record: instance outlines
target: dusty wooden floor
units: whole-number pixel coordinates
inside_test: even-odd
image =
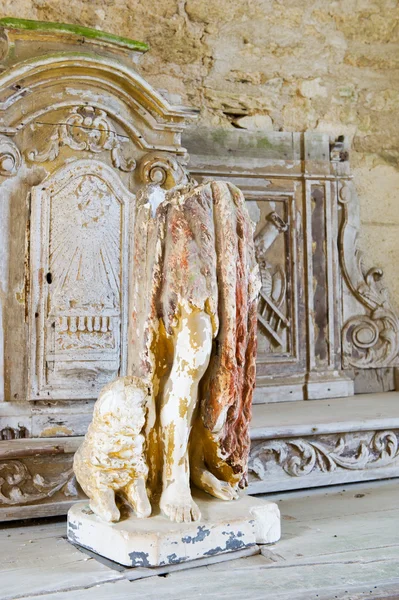
[[[128,600],[138,599],[185,600],[201,598],[223,600],[227,599],[262,600],[360,600],[364,598],[399,598],[399,480],[365,484],[356,484],[307,492],[297,492],[271,496],[273,500],[278,501],[283,517],[283,538],[278,544],[263,548],[261,555],[135,581],[128,581],[125,574],[109,568],[71,546],[65,539],[65,520],[42,522],[36,525],[16,523],[5,525],[0,529],[0,600],[23,598],[31,600]]]

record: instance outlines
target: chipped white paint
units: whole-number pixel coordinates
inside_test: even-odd
[[[68,513],[68,536],[69,540],[123,565],[139,567],[152,567],[179,563],[231,552],[234,559],[234,551],[241,550],[259,543],[275,543],[280,537],[280,515],[277,505],[263,500],[244,496],[228,505],[228,511],[223,501],[216,500],[201,492],[196,492],[195,499],[203,516],[200,523],[171,523],[158,514],[147,520],[139,520],[133,514],[116,524],[105,523],[89,510],[88,504],[83,502],[73,506]]]

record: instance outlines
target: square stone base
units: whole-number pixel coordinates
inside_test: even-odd
[[[117,523],[106,523],[101,520],[91,511],[87,502],[75,504],[68,512],[68,538],[72,543],[77,544],[113,561],[129,567],[154,567],[170,565],[245,549],[257,544],[274,543],[280,538],[280,513],[276,504],[263,501],[250,496],[243,496],[238,500],[229,502],[221,501],[201,492],[195,492],[193,496],[201,511],[202,516],[200,522],[176,524],[168,520],[155,510],[153,516],[147,519],[139,519],[130,512]]]

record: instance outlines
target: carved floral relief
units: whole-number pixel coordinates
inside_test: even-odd
[[[76,486],[76,481],[71,467],[62,472],[58,475],[52,476],[43,476],[38,473],[32,473],[31,469],[21,460],[10,460],[6,461],[0,461],[0,505],[20,505],[34,503],[47,499],[59,492],[66,498],[79,496]]]
[[[269,470],[275,463],[288,475],[295,477],[307,476],[314,472],[330,473],[338,469],[359,470],[385,466],[392,464],[399,458],[399,435],[397,431],[379,431],[377,432],[367,432],[358,439],[351,434],[337,434],[325,435],[317,437],[267,440],[253,444],[250,455],[249,464],[249,471],[261,480],[267,480]]]
[[[36,149],[30,150],[27,154],[28,159],[33,162],[43,162],[55,160],[59,155],[62,146],[66,146],[76,151],[89,151],[95,153],[106,151],[110,152],[113,166],[123,171],[130,172],[136,168],[136,162],[133,158],[126,160],[122,153],[122,143],[128,139],[117,133],[106,112],[95,107],[85,105],[72,108],[64,122],[55,125],[51,134],[49,144],[42,150]]]

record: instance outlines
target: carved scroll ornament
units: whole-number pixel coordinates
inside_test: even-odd
[[[139,173],[141,181],[146,184],[155,184],[159,185],[165,189],[170,189],[182,185],[188,184],[191,180],[188,172],[184,166],[172,154],[160,151],[148,153],[140,160]]]
[[[34,162],[43,162],[56,160],[62,146],[67,146],[73,150],[97,153],[104,151],[110,151],[113,166],[129,173],[135,169],[136,163],[134,159],[126,160],[121,153],[121,138],[110,121],[105,111],[91,106],[73,107],[64,123],[55,124],[55,128],[50,137],[50,142],[46,149],[41,151],[35,149],[27,153],[28,159]]]
[[[19,150],[16,145],[12,140],[5,136],[0,136],[0,175],[7,177],[16,175],[18,170],[21,165],[21,155]]]
[[[272,454],[278,464],[289,476],[298,477],[309,475],[313,471],[319,471],[325,473],[331,473],[338,468],[350,470],[359,470],[370,468],[386,466],[399,457],[398,446],[398,432],[390,431],[379,431],[371,434],[370,441],[361,440],[353,447],[344,436],[333,434],[322,441],[312,438],[307,439],[271,440],[259,443],[252,449],[249,462],[249,471],[254,473],[260,479],[267,479],[268,464],[272,459]]]
[[[39,474],[32,475],[26,465],[19,460],[11,460],[0,463],[0,505],[17,505],[36,502],[52,496],[57,492],[61,491],[66,496],[77,496],[78,492],[75,486],[75,480],[72,468],[69,469],[57,476],[50,479],[45,478]]]
[[[364,265],[362,254],[358,246],[358,228],[359,216],[357,212],[357,203],[353,199],[355,193],[350,183],[343,185],[340,190],[339,197],[343,212],[343,219],[340,232],[340,256],[342,272],[346,283],[350,291],[360,304],[363,309],[360,313],[349,318],[344,324],[342,331],[343,368],[375,368],[393,366],[398,365],[399,341],[399,320],[390,303],[387,290],[382,284],[383,271],[378,268],[367,269]]]

